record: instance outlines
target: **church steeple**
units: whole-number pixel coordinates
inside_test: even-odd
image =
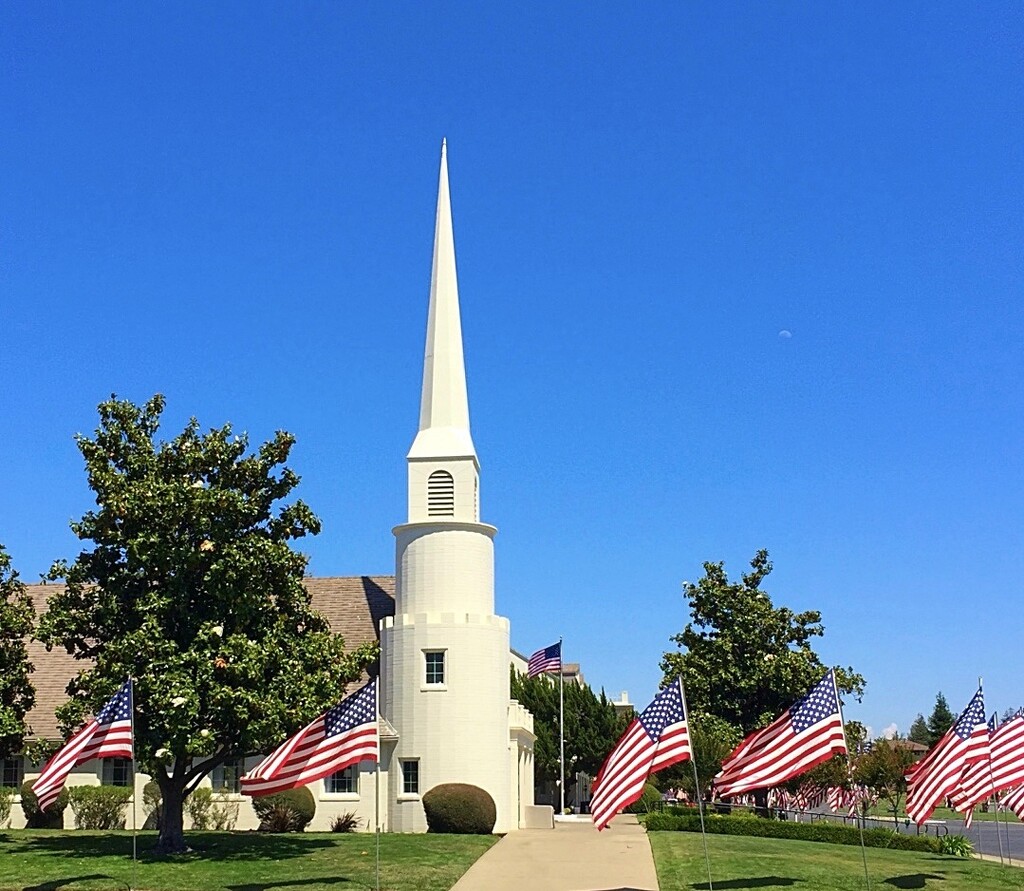
[[[446,140],[442,143],[433,253],[433,260],[423,374],[419,430],[407,458],[418,459],[477,458],[470,431],[468,400],[464,361],[447,161]]]

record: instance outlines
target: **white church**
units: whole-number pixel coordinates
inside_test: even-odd
[[[550,825],[550,809],[534,808],[533,716],[510,696],[509,665],[525,670],[524,660],[510,649],[510,622],[495,613],[493,541],[497,528],[481,521],[480,465],[471,434],[463,350],[446,150],[442,143],[419,427],[408,454],[408,514],[405,522],[395,527],[396,560],[394,577],[309,578],[304,581],[314,604],[351,648],[378,637],[380,644],[380,791],[374,764],[365,762],[310,785],[318,807],[309,831],[327,831],[335,815],[355,813],[363,830],[373,830],[376,813],[383,831],[426,832],[422,795],[440,783],[461,782],[484,788],[494,799],[497,811],[496,834],[531,825]],[[65,686],[79,666],[62,651],[49,652],[33,641],[28,657],[36,666],[37,707],[27,716],[36,738],[60,738],[53,710],[65,699]],[[259,824],[248,798],[239,794],[239,777],[261,759],[228,761],[206,779],[220,804],[238,808],[235,829],[250,829]],[[69,776],[69,784],[133,785],[139,825],[144,821],[141,790],[150,777],[131,774],[131,764],[107,759],[82,764]],[[17,787],[36,776],[37,767],[17,758],[0,762],[2,784]],[[54,588],[28,586],[39,608]],[[16,798],[11,817],[16,828],[25,824]],[[69,812],[64,826],[74,825]]]

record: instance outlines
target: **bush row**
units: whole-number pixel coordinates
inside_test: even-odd
[[[860,830],[856,827],[824,822],[804,823],[771,820],[750,816],[723,816],[712,814],[705,816],[705,828],[708,834],[732,835],[801,840],[858,846],[861,842]],[[872,828],[864,831],[864,846],[940,853],[940,840],[931,836],[904,835],[886,828]],[[648,831],[677,831],[700,832],[701,826],[698,814],[651,813],[644,821]]]

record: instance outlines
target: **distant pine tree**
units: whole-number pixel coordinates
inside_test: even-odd
[[[931,736],[928,725],[923,716],[919,713],[914,720],[909,730],[908,737],[911,741],[924,745],[930,745],[931,741]]]
[[[955,721],[956,717],[950,710],[947,702],[941,690],[937,695],[934,709],[927,721],[927,727],[929,734],[929,746],[934,745],[948,731]]]

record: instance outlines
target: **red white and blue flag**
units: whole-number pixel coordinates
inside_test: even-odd
[[[956,722],[925,756],[906,773],[908,786],[907,797],[907,814],[919,825],[928,819],[939,804],[956,792],[966,769],[979,762],[987,762],[989,755],[989,728],[986,722],[983,693],[980,687]]]
[[[260,796],[306,785],[364,760],[377,761],[379,752],[376,680],[371,682],[320,716],[284,743],[241,780],[242,794]]]
[[[769,726],[748,736],[726,759],[714,782],[715,790],[724,797],[778,785],[805,772],[836,754],[847,754],[839,701],[833,671],[829,671],[807,695],[792,706]]]
[[[969,827],[974,805],[989,799],[993,794],[1024,784],[1024,716],[1020,713],[997,727],[994,713],[989,723],[990,739],[990,759],[980,761],[968,768],[960,780],[960,787],[951,797],[954,808],[964,814]]]
[[[562,667],[561,654],[561,641],[552,645],[541,649],[532,654],[528,662],[527,671],[527,676],[531,678],[544,673],[559,673]]]
[[[132,715],[133,703],[132,682],[130,678],[103,707],[96,716],[66,742],[49,760],[31,787],[37,797],[40,810],[46,810],[59,796],[69,773],[76,765],[95,758],[113,757],[133,759]]]
[[[1020,820],[1024,821],[1024,785],[1013,790],[1003,799],[1002,804],[1013,811]]]
[[[605,761],[592,787],[591,812],[594,824],[599,831],[606,827],[617,813],[640,798],[646,781],[649,775],[692,756],[681,682],[677,678],[656,696],[653,701],[629,726]]]

